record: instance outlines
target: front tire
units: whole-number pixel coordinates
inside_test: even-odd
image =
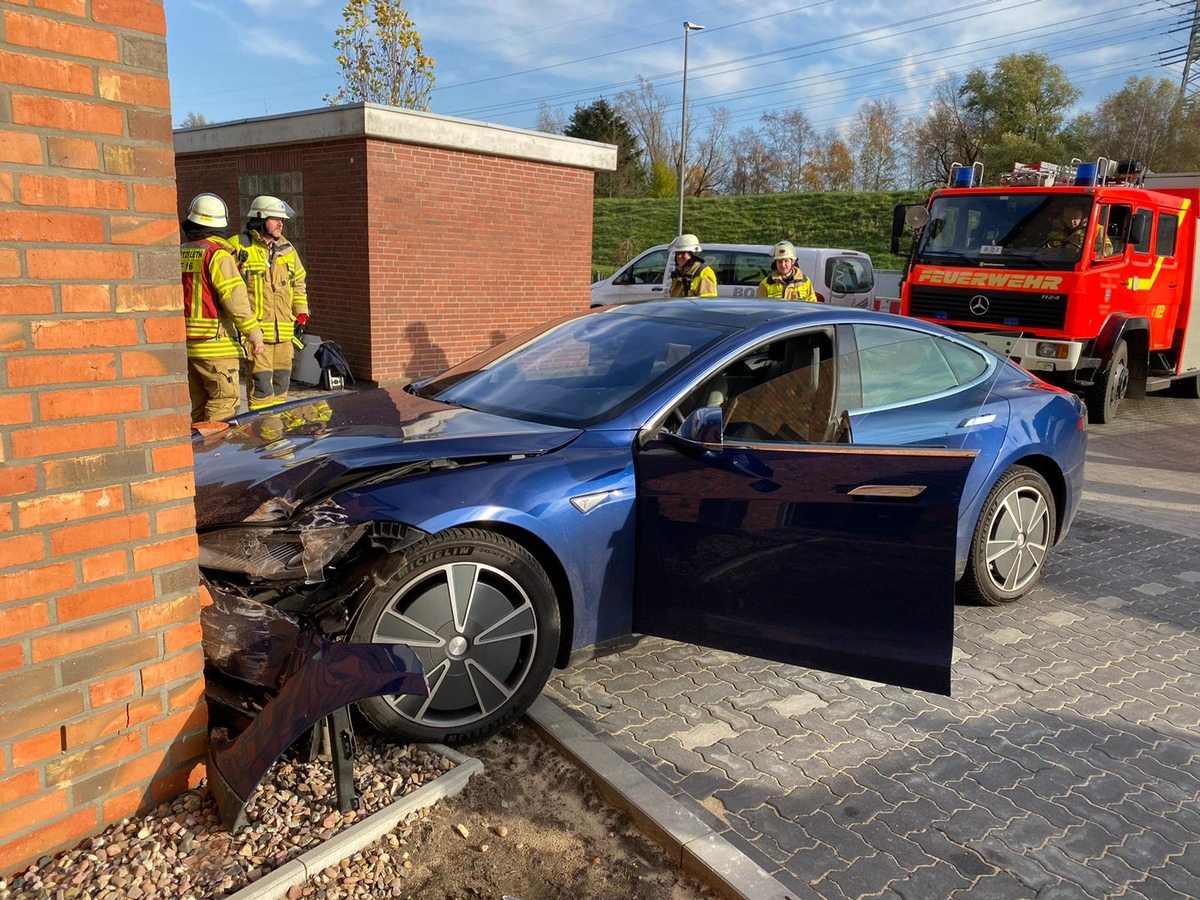
[[[1115,347],[1106,374],[1097,380],[1087,393],[1085,400],[1089,415],[1089,421],[1093,424],[1105,424],[1112,421],[1122,400],[1126,396],[1130,375],[1128,361],[1128,345],[1123,339]]]
[[[360,700],[358,709],[375,728],[398,743],[429,742],[453,745],[479,740],[506,726],[526,710],[547,682],[559,645],[560,619],[555,593],[542,567],[528,551],[510,539],[479,529],[452,529],[429,538],[406,552],[407,562],[370,592],[356,616],[351,641],[405,643],[422,659],[429,697],[397,695]]]
[[[1041,578],[1054,541],[1057,526],[1055,500],[1047,482],[1037,471],[1024,466],[1012,466],[999,480],[988,495],[975,528],[966,570],[958,590],[963,599],[987,605],[1003,605],[1017,600],[1031,591]]]

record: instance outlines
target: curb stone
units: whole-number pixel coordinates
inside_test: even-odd
[[[437,801],[461,793],[472,776],[484,768],[481,761],[439,744],[425,744],[422,748],[449,758],[457,764],[454,768],[327,840],[226,898],[226,900],[282,900],[292,886],[300,885],[329,866],[337,863],[379,839],[409,815],[434,805]]]
[[[534,701],[526,715],[540,733],[564,755],[588,774],[608,802],[630,815],[642,832],[661,846],[683,871],[732,900],[801,900],[760,866],[714,831],[697,816],[656,785],[573,719],[551,698],[544,693]]]

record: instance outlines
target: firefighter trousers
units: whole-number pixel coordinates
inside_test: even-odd
[[[221,421],[235,415],[240,399],[239,370],[239,357],[224,358],[188,358],[188,385],[191,404],[191,419],[193,423],[204,421]]]
[[[249,361],[250,378],[248,388],[248,406],[251,411],[262,409],[286,401],[290,384],[294,347],[291,341],[274,343],[265,343],[265,353],[257,356],[251,355]]]

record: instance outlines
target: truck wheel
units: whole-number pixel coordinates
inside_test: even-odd
[[[1018,464],[1006,471],[991,490],[983,506],[973,534],[966,570],[958,586],[959,597],[965,601],[994,606],[1013,602],[1030,592],[1041,578],[1055,538],[1056,512],[1054,496],[1046,480],[1035,470]]]
[[[1112,421],[1115,417],[1118,406],[1127,393],[1129,379],[1128,350],[1126,342],[1122,340],[1116,345],[1106,374],[1097,380],[1085,397],[1090,422],[1094,424],[1104,424]]]
[[[479,740],[507,725],[523,713],[545,685],[558,651],[560,628],[559,609],[551,583],[537,560],[524,548],[508,538],[477,529],[448,529],[407,550],[405,564],[375,587],[360,608],[350,637],[353,641],[408,644],[421,660],[429,690],[428,698],[399,695],[360,700],[358,709],[375,728],[397,743],[430,742],[452,745]]]

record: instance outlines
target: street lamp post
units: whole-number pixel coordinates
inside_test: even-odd
[[[679,183],[678,204],[678,229],[677,234],[683,234],[683,207],[687,149],[687,89],[688,43],[689,34],[693,30],[703,30],[705,26],[686,21],[683,23],[685,39],[683,70],[681,116],[681,142],[679,158],[679,170],[678,179]]]

